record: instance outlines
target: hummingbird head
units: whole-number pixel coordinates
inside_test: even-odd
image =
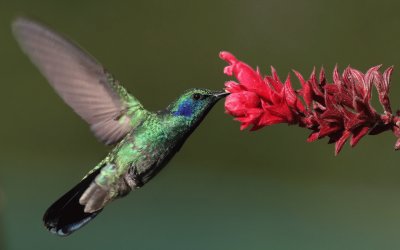
[[[186,91],[175,101],[167,108],[168,112],[173,116],[177,118],[186,124],[190,126],[196,125],[201,122],[217,101],[230,94],[223,91],[213,91],[206,89],[202,89],[196,88],[194,89],[190,89]]]

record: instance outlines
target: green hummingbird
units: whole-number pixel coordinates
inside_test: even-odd
[[[50,232],[63,236],[69,235],[86,224],[100,213],[107,204],[141,187],[154,177],[169,161],[182,146],[186,140],[202,121],[217,101],[229,94],[225,92],[195,88],[186,91],[166,108],[156,112],[147,111],[136,98],[127,92],[113,76],[95,59],[77,45],[49,28],[35,21],[20,16],[12,24],[13,33],[22,49],[64,101],[83,119],[89,124],[92,131],[98,139],[108,145],[115,145],[111,152],[74,187],[51,205],[44,214],[43,221]]]

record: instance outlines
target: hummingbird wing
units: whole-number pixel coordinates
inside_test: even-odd
[[[20,46],[49,82],[50,84],[65,102],[80,116],[90,125],[91,129],[98,138],[106,144],[112,144],[117,142],[121,139],[146,116],[147,112],[136,98],[129,94],[110,73],[90,55],[77,45],[48,28],[34,21],[24,18],[18,18],[12,23],[13,32]]]

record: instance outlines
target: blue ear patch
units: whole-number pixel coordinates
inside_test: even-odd
[[[193,102],[190,100],[186,100],[179,104],[177,111],[176,111],[172,114],[176,116],[181,116],[190,117],[193,113],[193,105],[192,107]]]

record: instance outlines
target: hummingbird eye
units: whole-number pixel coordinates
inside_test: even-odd
[[[195,100],[199,100],[203,98],[203,95],[199,94],[200,93],[196,93],[192,95],[192,98]]]

